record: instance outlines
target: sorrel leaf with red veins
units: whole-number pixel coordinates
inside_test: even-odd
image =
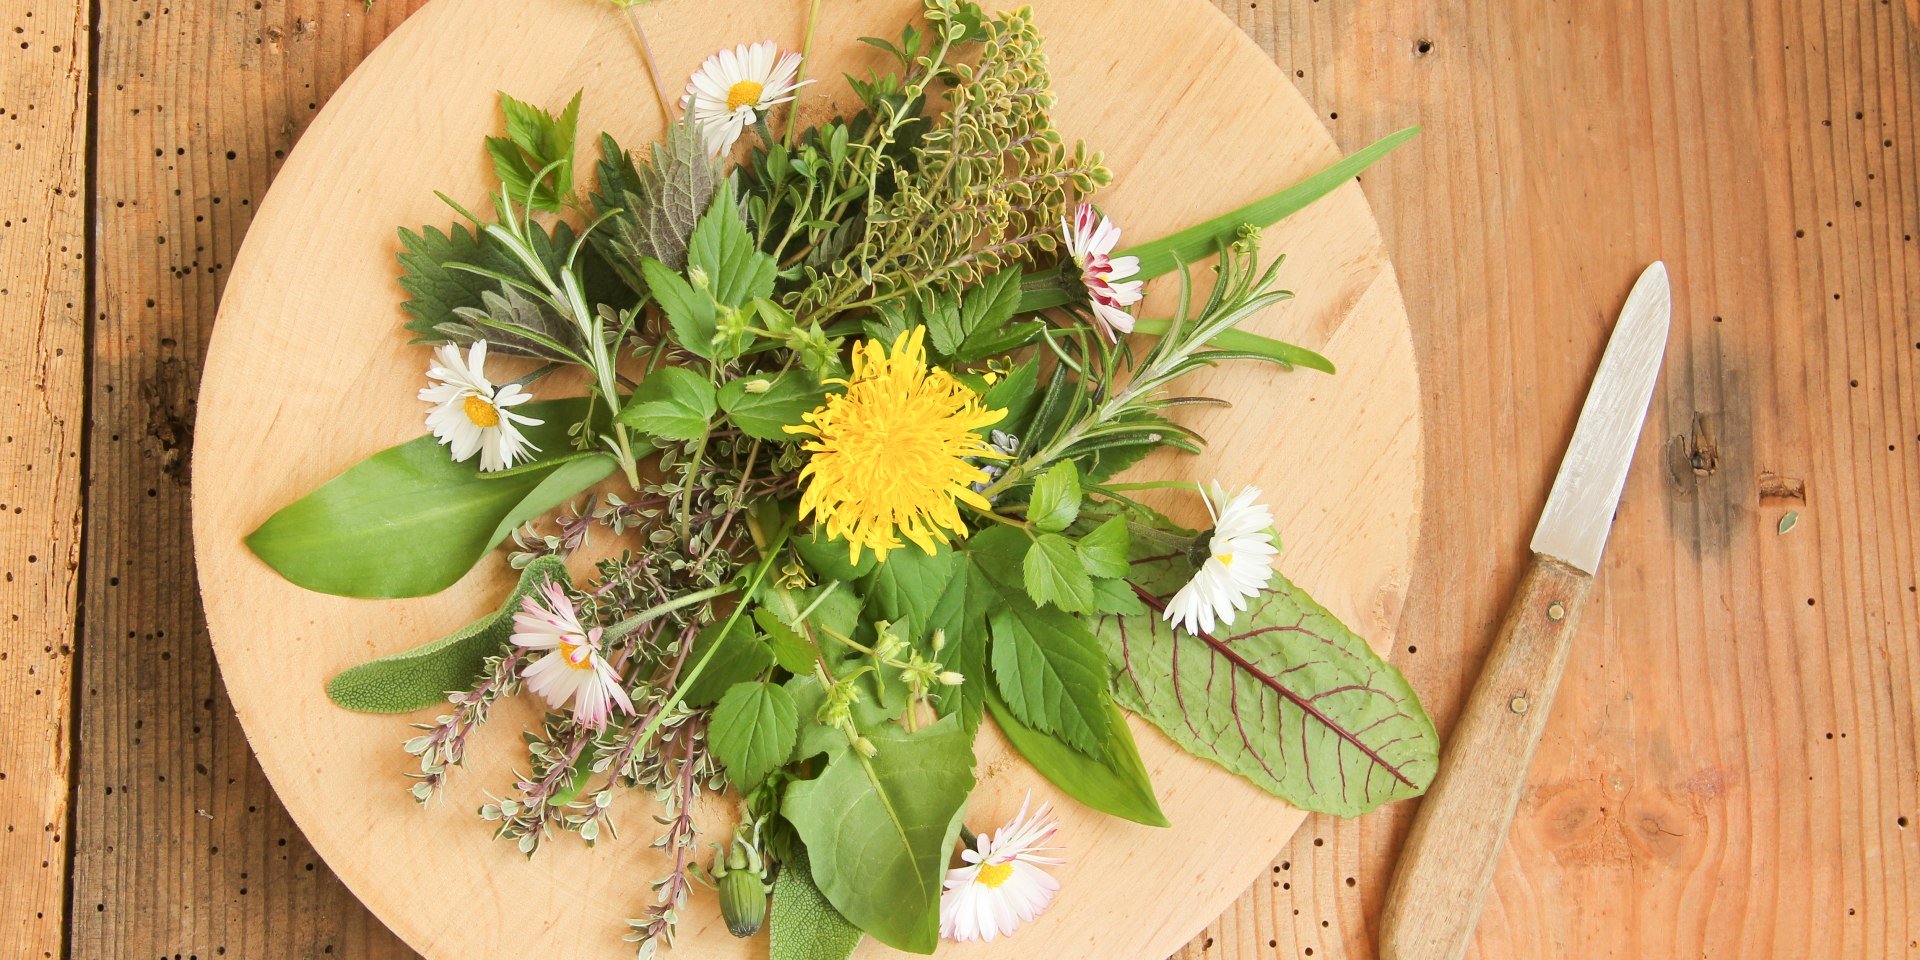
[[[1182,557],[1136,564],[1132,583],[1150,610],[1145,615],[1101,617],[1096,631],[1113,667],[1115,700],[1146,718],[1189,752],[1217,763],[1304,810],[1354,817],[1386,802],[1423,793],[1436,773],[1439,745],[1435,728],[1404,677],[1302,590],[1279,575],[1236,622],[1201,637],[1174,630],[1159,617],[1164,595],[1179,587],[1190,571]]]

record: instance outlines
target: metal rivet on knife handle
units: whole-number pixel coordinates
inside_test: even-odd
[[[1528,708],[1528,702],[1525,696],[1514,696],[1510,702],[1510,708],[1513,713],[1522,715],[1526,713]]]
[[[1546,613],[1549,620],[1557,622],[1563,620],[1566,614],[1565,606],[1560,601],[1554,601],[1547,606]]]

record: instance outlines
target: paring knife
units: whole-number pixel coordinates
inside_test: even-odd
[[[1531,543],[1532,559],[1467,703],[1449,738],[1437,777],[1421,804],[1402,852],[1383,914],[1380,943],[1382,960],[1459,960],[1466,952],[1548,715],[1641,431],[1667,343],[1671,311],[1669,279],[1663,262],[1654,262],[1638,279],[1613,331]]]

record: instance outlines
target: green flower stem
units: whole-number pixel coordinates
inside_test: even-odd
[[[795,78],[796,84],[805,82],[807,68],[811,62],[817,24],[821,5],[820,0],[811,0],[802,48],[802,59]],[[786,144],[791,147],[799,127],[798,118],[798,98],[791,109],[785,140]]]
[[[640,23],[635,9],[636,3],[624,5],[624,12],[654,86],[664,118],[670,123],[672,122],[672,101],[664,86],[660,69],[652,52],[650,44]]]
[[[678,597],[646,609],[607,628],[603,633],[603,638],[610,641],[623,637],[642,626],[671,612],[734,592],[738,589],[730,582]]]

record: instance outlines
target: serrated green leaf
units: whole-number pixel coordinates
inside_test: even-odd
[[[764,376],[746,377],[729,382],[720,389],[718,399],[719,405],[743,433],[760,440],[791,442],[800,439],[783,428],[802,424],[802,415],[815,409],[825,401],[825,390],[814,378],[796,370],[788,370],[769,378]],[[757,392],[751,388],[757,385],[765,386]]]
[[[495,172],[512,201],[550,212],[561,212],[572,191],[575,144],[581,92],[577,92],[559,117],[502,93],[501,104],[505,118],[506,136],[486,138],[486,147],[493,160]],[[535,182],[543,170],[547,170],[545,177]]]
[[[1031,339],[1032,334],[1009,335],[1005,328],[1015,314],[1021,300],[1021,278],[1018,269],[1007,269],[984,278],[976,285],[968,289],[962,302],[962,326],[964,330],[964,342],[947,351],[955,363],[964,364],[1003,354]]]
[[[396,256],[403,271],[398,282],[411,298],[402,305],[409,318],[404,327],[420,342],[451,340],[462,345],[484,337],[499,351],[537,357],[544,355],[512,337],[488,336],[461,315],[463,310],[486,310],[485,294],[502,292],[502,285],[496,279],[452,266],[460,263],[532,284],[532,279],[518,259],[490,236],[469,230],[466,224],[456,224],[444,231],[431,226],[415,231],[400,229],[401,250]],[[623,308],[635,303],[616,273],[594,249],[582,251],[577,263],[589,302]],[[537,224],[529,224],[530,243],[537,257],[551,270],[559,269],[575,239],[572,227],[561,220],[549,231]]]
[[[998,695],[989,696],[988,705],[995,721],[1013,747],[1047,779],[1070,796],[1096,810],[1149,826],[1170,826],[1157,801],[1153,788],[1129,728],[1117,708],[1109,705],[1111,737],[1101,755],[1094,758],[1070,748],[1050,736],[1021,723]]]
[[[772,296],[778,267],[774,259],[759,250],[738,208],[732,189],[723,183],[690,237],[688,252],[689,273],[696,268],[706,274],[708,291],[714,300],[725,307],[742,308],[755,299]]]
[[[681,123],[671,125],[664,140],[651,146],[651,163],[638,163],[608,135],[602,134],[598,189],[592,197],[595,213],[604,220],[591,236],[594,243],[637,292],[647,289],[640,266],[645,259],[656,259],[677,272],[686,266],[688,241],[702,213],[708,209],[720,177],[719,166],[706,149],[690,112]]]
[[[755,636],[752,627],[743,619],[732,620],[732,629],[721,634],[728,621],[723,620],[708,624],[698,634],[686,660],[689,665],[706,661],[706,667],[694,681],[682,689],[682,703],[697,708],[714,704],[734,685],[759,678],[775,664],[774,655],[769,645]],[[717,644],[718,648],[707,661],[707,651]]]
[[[648,375],[619,413],[619,422],[653,436],[670,440],[693,441],[706,433],[717,410],[716,390],[705,376],[685,367],[663,367]]]
[[[797,632],[770,609],[763,607],[754,610],[753,620],[765,634],[776,663],[783,669],[797,675],[805,675],[813,669],[815,659],[812,646]]]
[[[716,356],[714,341],[717,331],[717,314],[712,298],[705,293],[696,289],[676,271],[657,260],[648,258],[641,261],[641,270],[650,293],[667,317],[675,340],[681,347],[702,358],[711,359]]]
[[[1125,518],[1116,515],[1082,538],[1077,545],[1080,559],[1086,572],[1094,577],[1115,578],[1126,576],[1130,570],[1129,557],[1131,539]]]
[[[1092,583],[1072,542],[1059,534],[1044,534],[1038,537],[1023,561],[1023,580],[1027,594],[1037,604],[1044,606],[1050,604],[1068,612],[1082,613],[1091,611],[1093,602]]]
[[[999,604],[988,614],[991,634],[990,658],[995,687],[1021,722],[1054,736],[1075,749],[1094,757],[1104,750],[1111,733],[1108,714],[1107,667],[1097,642],[1078,618],[1061,610],[1038,608],[1020,592],[1002,590]]]
[[[853,556],[853,549],[845,539],[827,537],[816,527],[809,535],[794,537],[790,542],[805,564],[824,579],[846,581],[857,580],[871,571],[878,561],[875,553],[870,550],[862,550],[856,560]]]
[[[474,462],[459,463],[430,435],[375,453],[272,516],[245,539],[251,551],[288,580],[307,589],[342,596],[381,598],[415,597],[435,593],[457,581],[520,524],[581,493],[616,470],[614,460],[602,454],[575,458],[566,431],[586,414],[586,401],[578,399],[532,403],[515,410],[545,422],[522,430],[531,442],[558,455],[553,465],[495,479],[476,472]]]
[[[746,682],[733,685],[715,707],[708,729],[708,743],[714,756],[725,765],[730,782],[743,794],[754,789],[774,770],[784,765],[795,745],[798,731],[798,713],[791,697],[782,687],[762,682]]]
[[[861,941],[863,933],[835,910],[813,881],[808,855],[804,847],[796,847],[794,854],[782,867],[775,880],[770,913],[769,960],[848,960]]]
[[[1050,533],[1057,533],[1065,529],[1077,519],[1082,499],[1078,470],[1071,461],[1063,461],[1056,464],[1036,480],[1027,510],[1027,516],[1037,529]]]
[[[1276,573],[1270,588],[1220,634],[1196,636],[1163,623],[1156,608],[1143,615],[1100,618],[1096,631],[1115,676],[1115,695],[1121,704],[1148,719],[1189,752],[1219,764],[1302,809],[1353,817],[1388,801],[1421,794],[1432,780],[1438,764],[1439,742],[1432,723],[1405,678],[1308,595]],[[1171,593],[1192,571],[1181,557],[1136,563],[1135,578],[1150,597]]]
[[[565,563],[556,557],[538,557],[523,569],[517,586],[496,611],[447,636],[412,649],[352,667],[332,677],[327,684],[327,696],[338,706],[361,712],[386,713],[408,712],[443,704],[449,692],[467,689],[484,668],[486,659],[505,650],[513,631],[513,616],[523,600],[549,583],[568,581]]]

